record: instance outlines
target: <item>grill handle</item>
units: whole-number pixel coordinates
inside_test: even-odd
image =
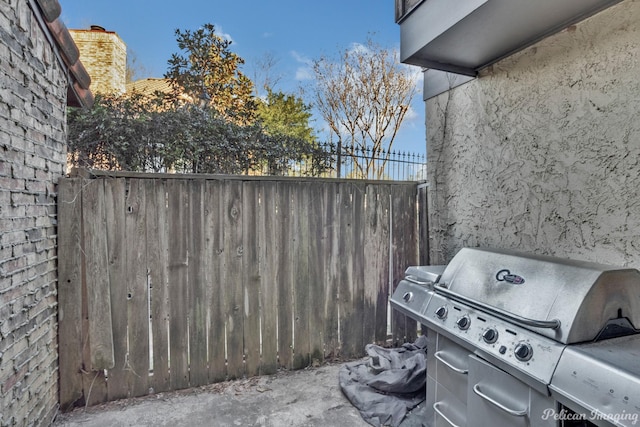
[[[439,351],[434,353],[434,357],[437,359],[449,368],[455,372],[465,375],[468,374],[468,370],[466,369],[459,368],[455,366],[450,362],[446,360],[443,356],[444,352],[443,351]]]
[[[436,413],[447,422],[450,426],[455,427],[460,427],[460,426],[452,422],[443,412],[440,408],[442,402],[437,402],[433,404],[433,408]]]
[[[417,280],[414,276],[408,275],[404,277],[404,280],[408,281],[415,284],[422,286],[432,287],[434,283],[435,282],[427,281],[423,281]]]
[[[510,415],[518,417],[522,417],[528,414],[528,409],[522,410],[514,410],[507,407],[501,403],[482,392],[480,388],[480,384],[475,384],[473,388],[474,392],[483,399],[487,401]]]
[[[561,325],[560,319],[544,320],[539,320],[522,317],[489,305],[463,296],[441,286],[435,286],[434,290],[438,293],[442,294],[449,298],[483,311],[488,312],[503,320],[515,323],[524,326],[549,329],[559,329]]]

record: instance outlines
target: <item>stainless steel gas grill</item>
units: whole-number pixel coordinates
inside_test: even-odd
[[[445,266],[409,267],[391,299],[392,306],[427,327],[427,424],[431,426],[614,426],[640,425],[640,333],[640,272],[635,269],[624,269],[597,264],[500,250],[464,248]]]

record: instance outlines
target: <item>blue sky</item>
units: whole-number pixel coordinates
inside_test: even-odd
[[[140,77],[162,77],[166,71],[168,58],[178,50],[175,39],[175,30],[194,30],[206,23],[214,24],[218,32],[232,40],[231,50],[246,60],[242,71],[250,78],[256,78],[257,65],[267,54],[277,61],[271,75],[279,77],[276,88],[288,93],[296,93],[300,85],[309,84],[309,62],[322,56],[335,57],[339,51],[350,48],[355,43],[364,43],[369,36],[385,48],[399,48],[399,27],[394,21],[394,0],[249,0],[243,1],[199,0],[166,1],[124,0],[58,0],[62,7],[62,19],[69,29],[85,29],[92,25],[99,25],[118,34],[135,57],[135,65]],[[421,92],[422,84],[421,79],[418,83],[418,93],[414,98],[412,114],[405,120],[393,148],[397,150],[425,153],[424,107]]]

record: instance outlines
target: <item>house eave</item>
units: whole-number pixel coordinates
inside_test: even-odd
[[[64,23],[60,20],[61,6],[57,0],[29,0],[29,5],[45,35],[54,49],[57,58],[61,65],[67,72],[68,87],[67,92],[67,105],[72,106],[89,108],[93,105],[94,97],[90,90],[91,79],[79,58],[79,51]]]

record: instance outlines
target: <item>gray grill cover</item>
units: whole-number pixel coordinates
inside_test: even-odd
[[[400,347],[388,349],[370,343],[365,347],[369,358],[345,364],[341,367],[339,375],[339,383],[344,394],[359,411],[364,420],[374,426],[395,426],[406,425],[403,421],[407,413],[426,399],[426,349],[427,341],[426,336],[421,336],[413,343],[406,343]]]
[[[439,283],[455,293],[476,301],[525,318],[546,321],[557,319],[562,323],[559,329],[529,328],[541,334],[566,344],[593,340],[608,320],[626,316],[636,329],[640,327],[640,272],[636,269],[624,269],[599,264],[492,249],[464,248],[458,252],[443,272]]]

